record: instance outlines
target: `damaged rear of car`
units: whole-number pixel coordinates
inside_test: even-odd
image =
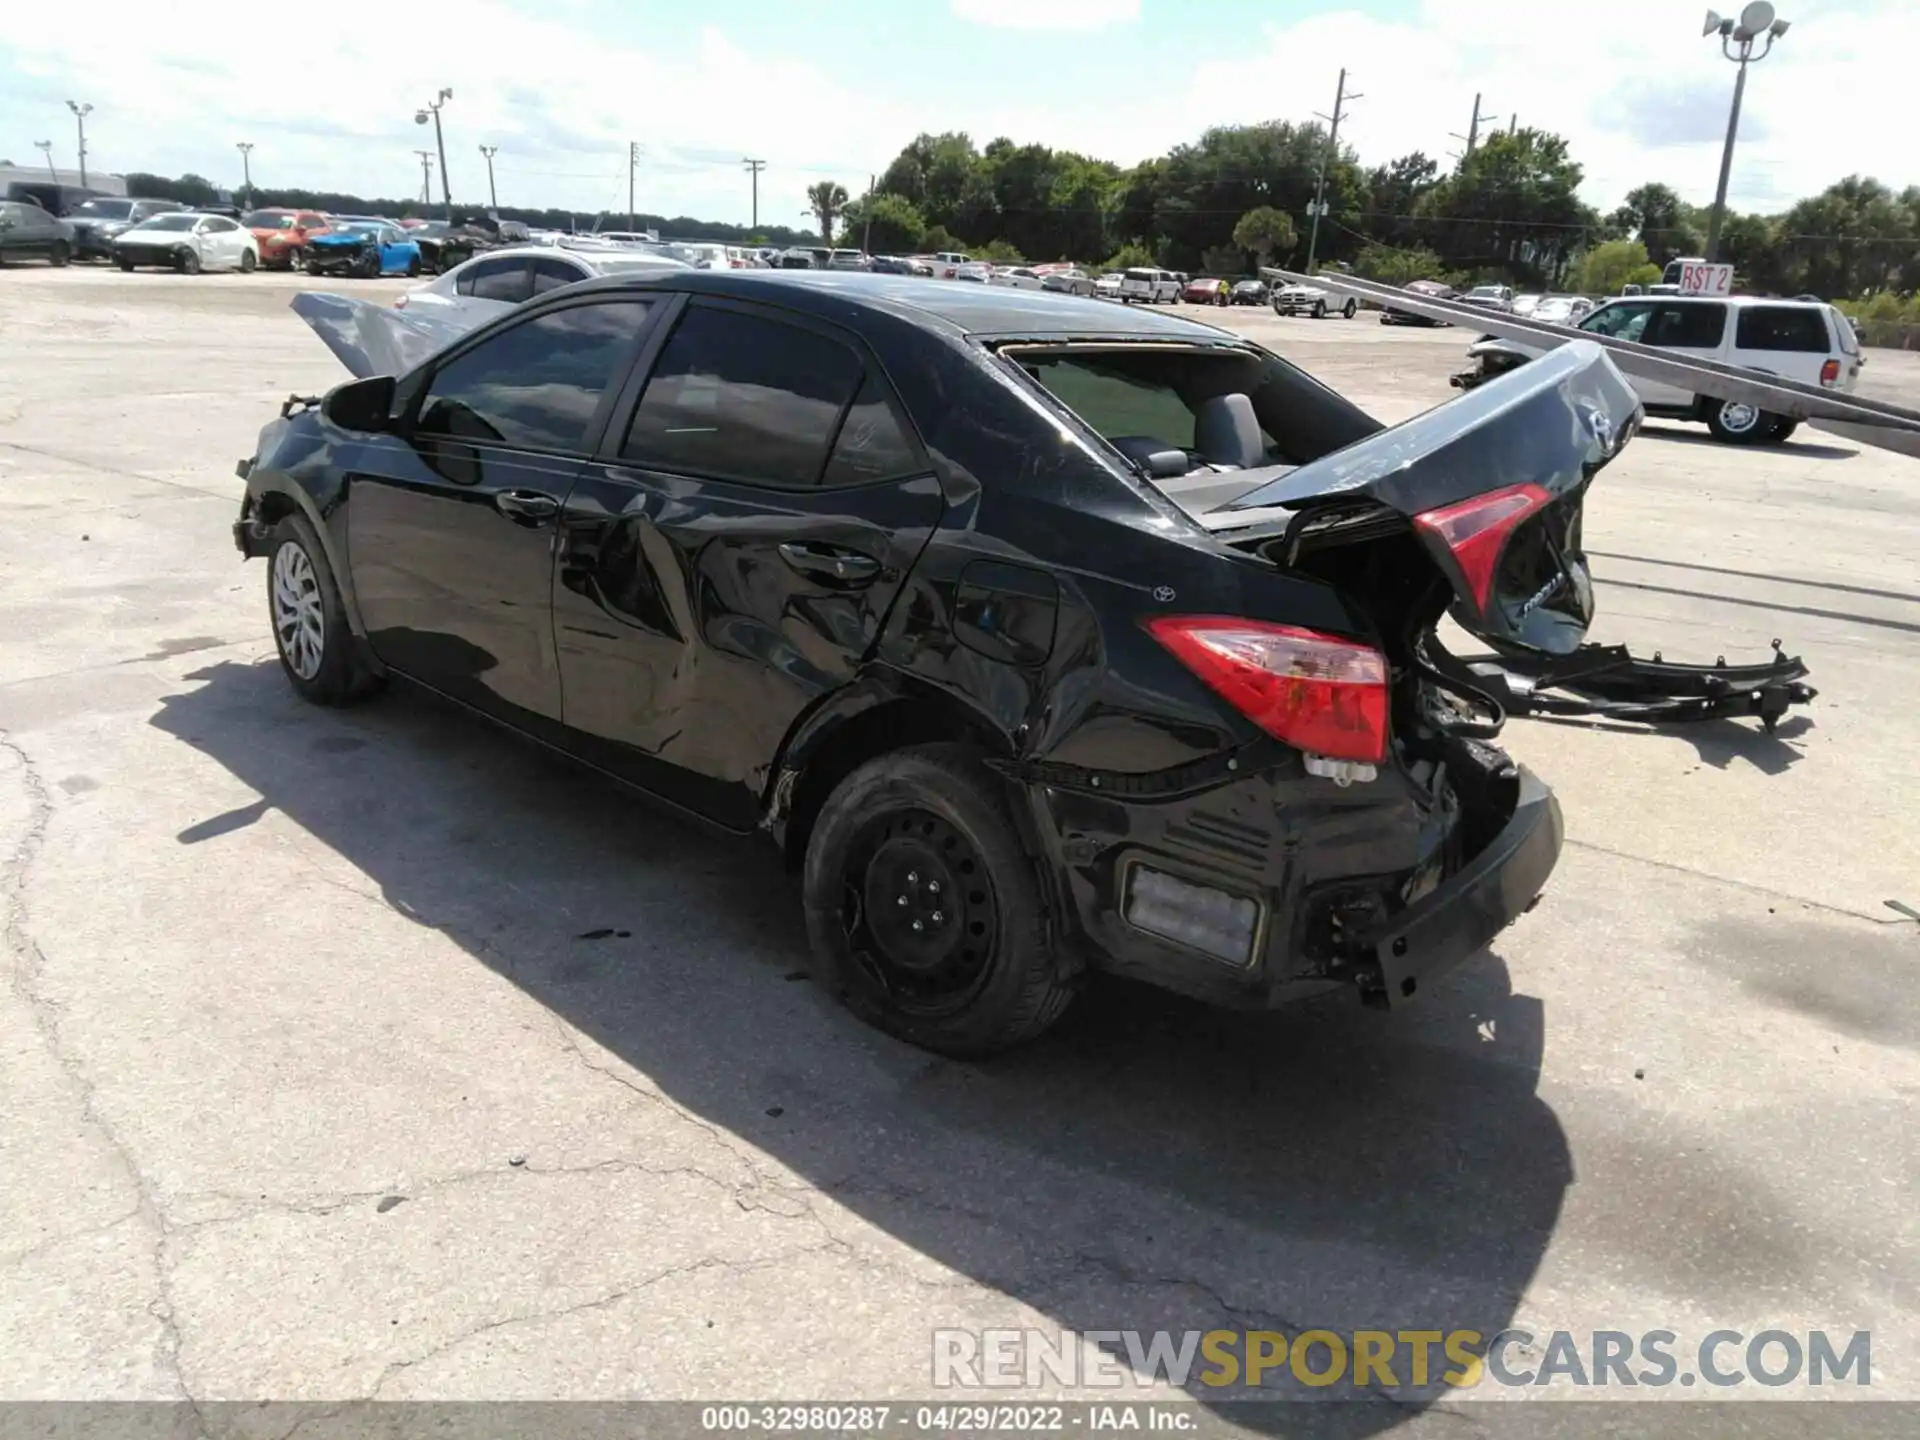
[[[1640,402],[1600,349],[1583,342],[1392,429],[1258,345],[1177,316],[1036,292],[823,272],[682,272],[568,285],[467,333],[343,296],[302,295],[294,305],[358,379],[263,430],[234,537],[243,555],[271,557],[269,604],[290,681],[310,699],[343,704],[389,672],[417,681],[728,829],[769,833],[798,870],[817,976],[864,1018],[931,1050],[974,1055],[1035,1037],[1058,1017],[1087,971],[1120,972],[1222,1004],[1263,1006],[1343,988],[1380,1007],[1412,999],[1531,907],[1557,862],[1563,827],[1551,793],[1494,744],[1506,708],[1494,682],[1439,643],[1443,616],[1494,646],[1508,673],[1583,660],[1594,597],[1580,536],[1588,487],[1640,426]],[[596,402],[575,410],[556,449],[521,417],[553,388],[518,355],[548,331],[546,366],[581,366],[595,334]]]

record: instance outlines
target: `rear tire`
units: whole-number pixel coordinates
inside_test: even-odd
[[[1762,442],[1774,432],[1776,418],[1755,407],[1732,402],[1711,402],[1706,417],[1708,428],[1715,439],[1723,443],[1742,445],[1752,445]]]
[[[117,260],[118,267],[122,272],[130,273],[134,271],[135,267],[134,263],[129,260]]]
[[[347,620],[344,604],[323,545],[305,516],[295,513],[278,522],[269,554],[267,582],[269,617],[282,668],[295,692],[312,703],[333,706],[351,703],[381,689],[382,680],[369,669]]]
[[[48,261],[51,266],[57,268],[64,268],[70,263],[71,253],[68,244],[64,241],[55,241],[50,248],[48,254]]]
[[[256,267],[257,261],[254,254],[250,249],[242,252],[238,265],[241,274],[251,274]]]
[[[202,268],[201,259],[197,252],[191,249],[183,249],[176,257],[176,268],[180,273],[188,275],[195,275],[200,273]]]
[[[1314,303],[1311,313],[1312,318],[1319,320],[1324,319],[1327,313],[1327,307],[1323,299]]]
[[[408,278],[418,278],[422,271],[422,263],[419,257],[415,256],[409,261],[406,273]]]
[[[986,1054],[1036,1038],[1057,1020],[1074,996],[1074,983],[1058,965],[1036,868],[1008,812],[1004,784],[965,746],[937,743],[877,756],[841,781],[818,814],[805,856],[803,894],[809,937],[822,982],[853,1012],[878,1028],[923,1048],[959,1058]]]
[[[1342,318],[1350,320],[1354,317],[1357,311],[1357,302],[1350,297],[1342,308]]]
[[[1777,421],[1767,443],[1774,444],[1783,444],[1797,431],[1800,422],[1790,418],[1782,418]]]

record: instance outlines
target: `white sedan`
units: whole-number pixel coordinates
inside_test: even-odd
[[[122,270],[130,271],[139,266],[160,266],[191,274],[207,269],[233,269],[245,273],[256,269],[260,259],[259,246],[250,231],[228,217],[185,211],[160,214],[122,232],[113,240],[113,260]]]
[[[485,251],[448,271],[428,284],[410,289],[395,300],[394,307],[479,324],[536,296],[561,286],[602,275],[686,270],[693,267],[667,256],[635,248],[571,249],[535,245]]]

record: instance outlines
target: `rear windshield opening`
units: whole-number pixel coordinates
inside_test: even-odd
[[[1249,349],[1172,346],[1094,347],[1020,347],[1002,352],[1030,379],[1145,474],[1152,456],[1152,478],[1303,464],[1377,430],[1377,422],[1277,357]]]

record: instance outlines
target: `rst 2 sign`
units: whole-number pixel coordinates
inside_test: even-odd
[[[1682,264],[1679,279],[1679,292],[1684,295],[1727,296],[1731,292],[1734,268],[1731,264],[1715,264],[1688,262]]]

